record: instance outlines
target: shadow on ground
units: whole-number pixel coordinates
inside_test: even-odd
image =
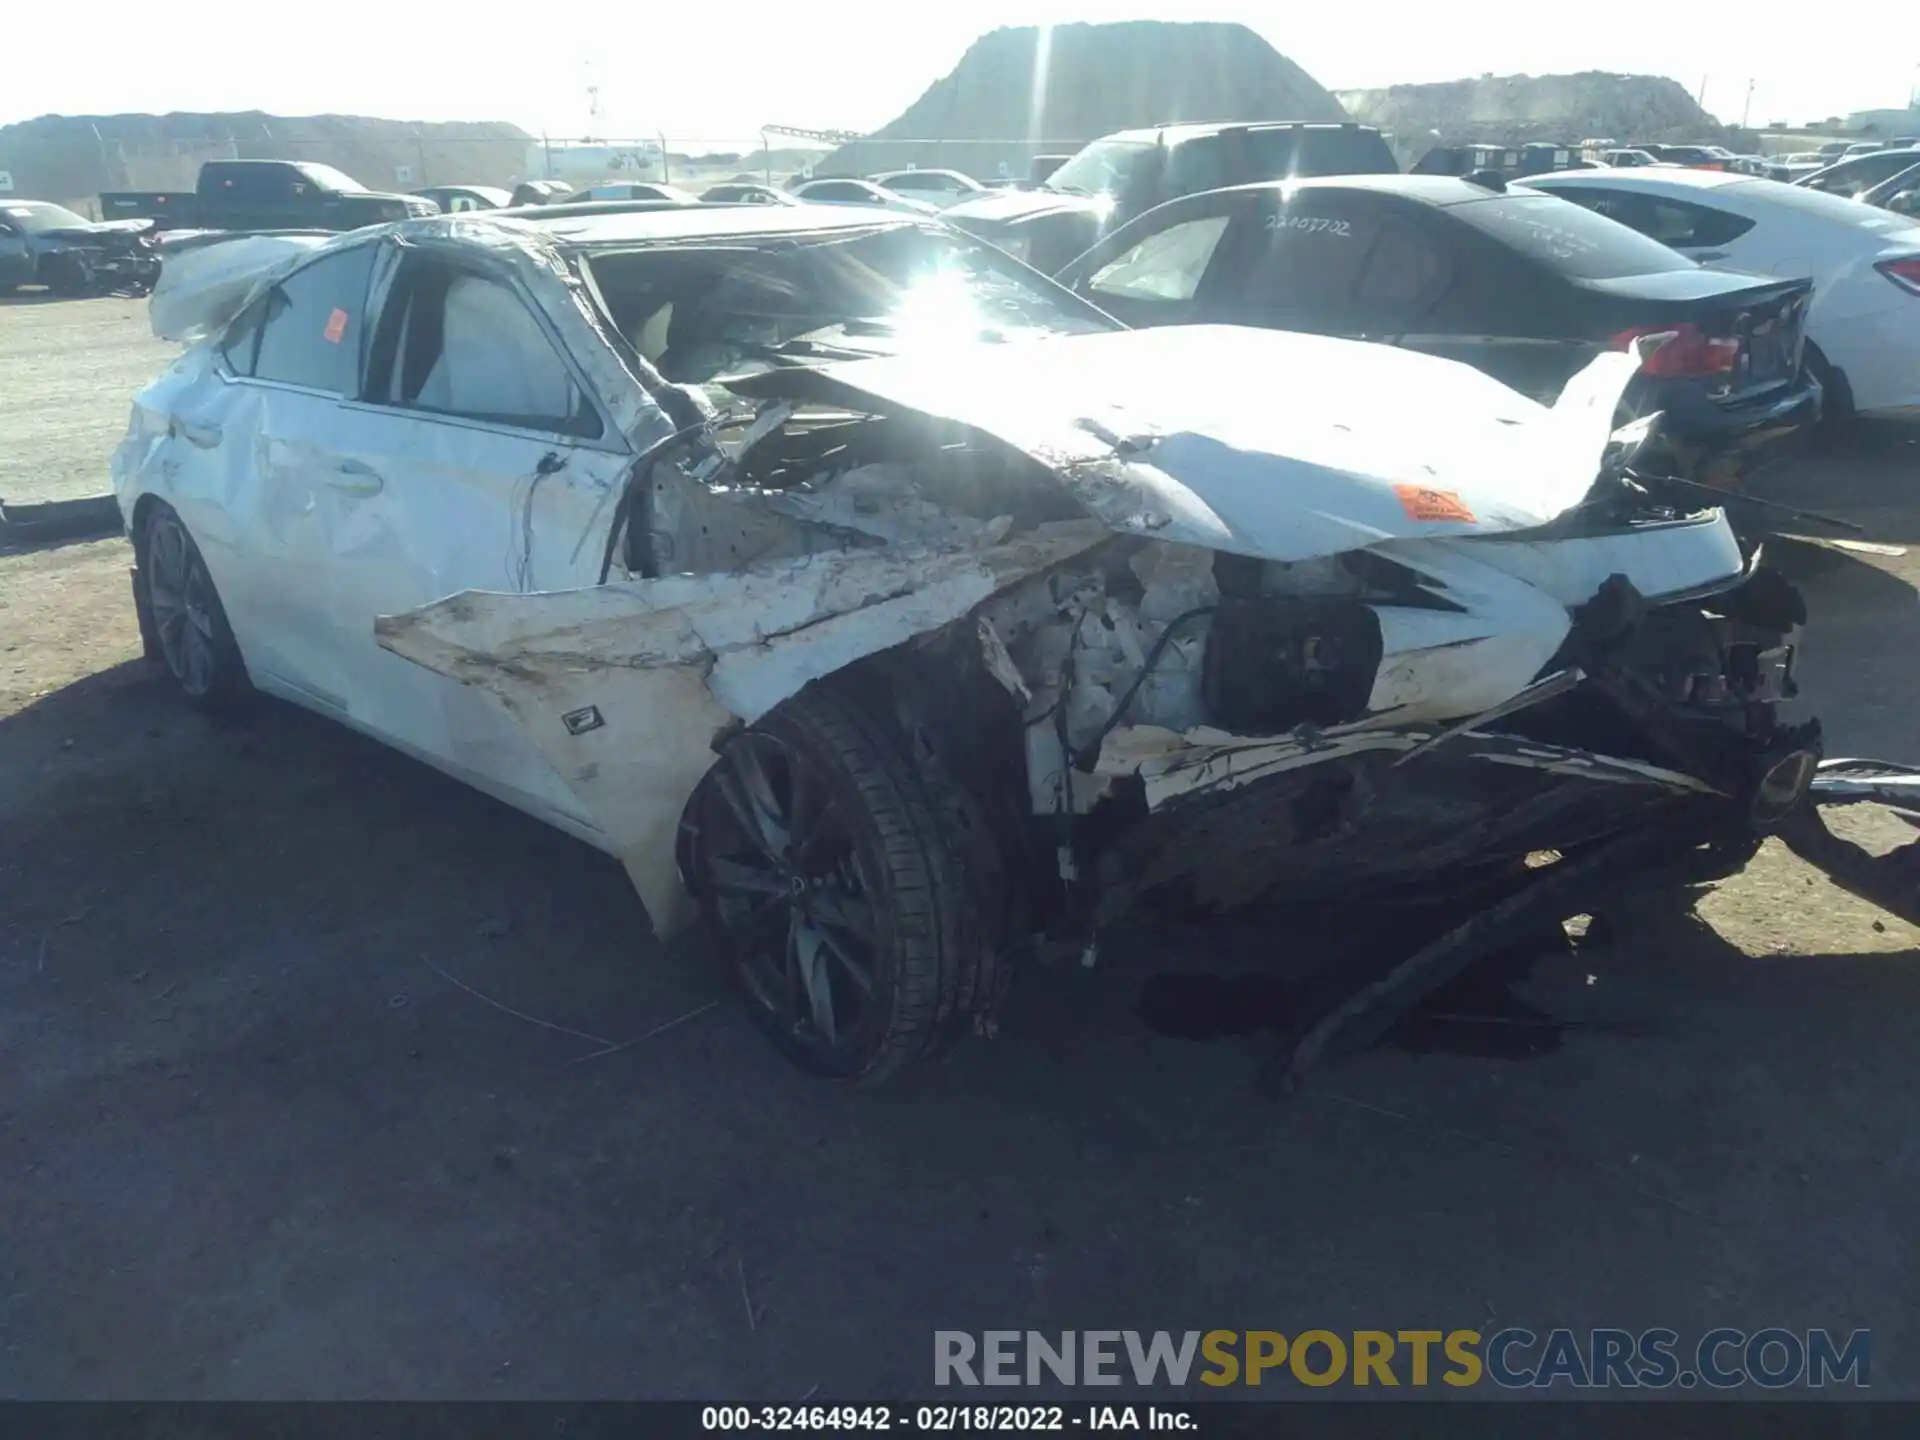
[[[928,1390],[934,1328],[1488,1327],[1498,1325],[1873,1325],[1889,1391],[1912,1312],[1911,1240],[1920,973],[1896,956],[1741,954],[1703,925],[1650,907],[1607,947],[1547,955],[1518,989],[1531,1013],[1579,1023],[1522,1065],[1411,1037],[1318,1074],[1286,1102],[1256,1099],[1254,1079],[1273,1042],[1260,1027],[1204,1045],[1157,1033],[1141,1016],[1155,977],[1211,966],[1231,974],[1297,958],[1301,938],[1255,925],[1232,935],[1139,934],[1092,969],[1037,971],[1016,988],[1000,1033],[882,1092],[838,1090],[793,1076],[730,1005],[697,943],[659,952],[623,873],[608,859],[374,744],[275,703],[221,725],[184,710],[140,665],[89,676],[0,724],[0,1315],[0,1396],[853,1397]]]

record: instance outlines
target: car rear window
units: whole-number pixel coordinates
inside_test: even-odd
[[[1508,194],[1452,205],[1448,213],[1501,243],[1566,277],[1599,280],[1695,268],[1693,261],[1622,224],[1554,196]]]
[[[1912,218],[1885,211],[1809,187],[1756,179],[1728,188],[1729,192],[1737,191],[1741,197],[1791,209],[1863,230],[1880,233],[1914,229],[1916,224]]]
[[[1251,174],[1263,177],[1314,177],[1347,174],[1392,173],[1398,169],[1390,149],[1378,132],[1356,129],[1331,129],[1288,131],[1249,131],[1245,139]]]

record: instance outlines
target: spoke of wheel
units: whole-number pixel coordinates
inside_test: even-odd
[[[813,892],[809,902],[810,912],[816,920],[852,934],[870,943],[876,939],[876,928],[873,907],[867,899],[847,893],[836,886],[825,886]]]
[[[714,781],[717,792],[744,840],[770,860],[777,860],[780,852],[769,847],[768,839],[754,807],[746,793],[729,758],[714,770]]]
[[[790,944],[791,922],[789,908],[778,896],[764,896],[747,905],[743,911],[725,919],[726,937],[739,962],[743,976],[759,1001],[769,1009],[779,1012],[793,1009],[780,999],[780,992],[786,985],[786,954]]]
[[[208,685],[211,666],[211,648],[204,635],[193,625],[183,625],[180,632],[180,657],[182,681],[189,690],[198,693]]]
[[[737,860],[714,857],[707,863],[708,881],[714,890],[724,893],[743,894],[761,896],[785,896],[788,888],[780,875],[770,870]]]
[[[177,533],[172,527],[163,525],[155,530],[153,539],[152,574],[149,590],[149,597],[156,610],[174,614],[184,609],[185,599],[175,552]]]
[[[819,928],[797,913],[792,928],[794,957],[800,981],[804,989],[815,1031],[830,1045],[838,1039],[827,964],[827,947]]]
[[[733,747],[734,769],[756,816],[761,834],[770,854],[777,855],[784,853],[789,840],[786,818],[763,766],[754,740],[748,737]]]
[[[825,787],[804,768],[790,768],[789,781],[788,832],[792,858],[796,860],[803,856],[819,831],[822,818],[832,806],[826,796]]]
[[[863,994],[871,995],[873,991],[873,975],[867,959],[856,952],[843,935],[837,933],[833,922],[819,917],[816,904],[815,929],[828,954]]]
[[[187,578],[183,591],[183,603],[188,617],[197,631],[210,639],[214,632],[213,626],[210,583],[201,565],[189,566]]]

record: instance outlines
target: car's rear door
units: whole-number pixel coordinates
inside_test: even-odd
[[[375,245],[361,244],[324,252],[286,277],[236,318],[219,344],[218,384],[193,396],[172,419],[193,474],[183,476],[169,495],[205,554],[249,670],[256,682],[327,710],[340,711],[346,678],[331,640],[329,618],[334,490],[342,481],[332,451],[343,401],[357,393],[367,294]]]
[[[18,285],[32,283],[35,271],[35,260],[20,226],[6,216],[4,209],[0,209],[0,294]]]
[[[473,692],[382,649],[374,639],[374,621],[467,590],[523,592],[594,584],[619,485],[631,460],[628,447],[528,295],[505,272],[472,266],[445,252],[403,252],[372,337],[362,397],[344,410],[332,454],[342,482],[332,496],[335,582],[330,607],[333,638],[346,673],[349,720],[428,757],[514,804],[563,822],[584,818],[577,801],[517,728]]]
[[[1384,343],[1464,362],[1523,392],[1551,399],[1575,365],[1564,331],[1556,327],[1553,287],[1529,267],[1503,264],[1478,237],[1462,233],[1437,208],[1392,196],[1320,187],[1301,187],[1263,219],[1260,240],[1244,261],[1234,306],[1249,323]]]

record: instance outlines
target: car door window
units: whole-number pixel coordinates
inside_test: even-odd
[[[1244,303],[1260,324],[1346,334],[1361,329],[1354,306],[1368,257],[1380,234],[1380,218],[1308,198],[1266,216],[1255,263],[1249,268]]]
[[[1633,194],[1608,195],[1588,207],[1674,249],[1724,246],[1753,227],[1753,220],[1709,207],[1657,196]]]
[[[1428,230],[1396,220],[1382,222],[1354,291],[1354,314],[1363,333],[1400,333],[1426,319],[1452,284],[1456,265],[1437,236]]]
[[[1152,233],[1091,274],[1086,286],[1094,297],[1134,301],[1184,302],[1192,300],[1217,250],[1230,218],[1225,215],[1210,215],[1177,223]]]
[[[604,434],[602,421],[526,301],[507,283],[430,261],[414,260],[404,268],[387,303],[370,363],[365,398],[372,403],[522,429],[594,440]]]
[[[222,354],[234,374],[347,396],[356,393],[362,324],[374,246],[365,244],[328,254],[293,272],[235,321],[222,345]]]

